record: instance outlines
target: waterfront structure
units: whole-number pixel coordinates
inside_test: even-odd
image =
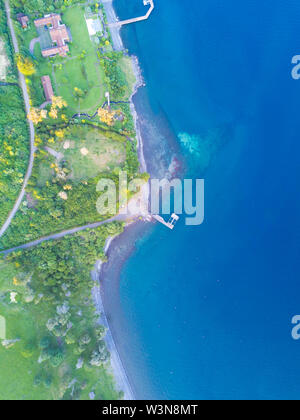
[[[179,219],[179,215],[178,217],[174,212],[167,223],[161,216],[157,215],[152,215],[153,220],[154,219],[165,226],[172,230],[173,230],[175,226]]]
[[[150,7],[146,15],[139,17],[116,22],[109,25],[109,27],[113,28],[114,27],[119,27],[125,25],[134,23],[146,20],[149,18],[154,9],[154,0],[143,0],[143,2],[145,6],[150,5]]]

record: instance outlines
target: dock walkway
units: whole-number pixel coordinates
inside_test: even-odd
[[[146,15],[139,17],[125,20],[112,23],[108,25],[110,28],[114,28],[129,24],[130,24],[146,20],[149,18],[154,9],[154,0],[144,0],[144,5],[150,5],[150,7]]]
[[[157,215],[152,215],[153,220],[154,219],[168,228],[172,230],[173,230],[175,226],[179,219],[179,218],[180,217],[173,213],[171,216],[170,220],[167,223],[161,216]]]

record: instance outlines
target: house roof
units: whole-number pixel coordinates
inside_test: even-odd
[[[54,29],[50,31],[50,35],[53,42],[54,42],[60,47],[64,45],[65,45],[65,41],[69,41],[70,40],[68,32],[65,25],[64,25],[59,29]]]
[[[51,14],[43,18],[35,20],[35,27],[47,26],[51,25],[49,32],[53,45],[52,47],[42,50],[43,57],[53,56],[58,54],[65,57],[70,48],[65,43],[70,41],[70,37],[66,25],[61,23],[61,16],[58,14]]]
[[[51,101],[54,94],[50,77],[47,75],[41,78],[45,95],[47,101]]]
[[[54,46],[50,48],[42,50],[42,53],[43,57],[48,57],[53,56],[58,54],[63,57],[65,57],[66,56],[69,49],[68,45],[64,45],[60,47],[58,46]]]
[[[19,22],[20,22],[23,27],[27,27],[27,25],[29,21],[29,17],[23,14],[19,14],[18,16],[17,14],[17,18]]]
[[[57,29],[59,26],[61,20],[61,16],[58,14],[51,14],[49,15],[44,17],[40,19],[35,20],[35,26],[38,27],[43,26],[52,25],[54,29]]]

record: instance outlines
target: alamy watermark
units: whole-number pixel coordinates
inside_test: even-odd
[[[295,340],[300,340],[300,315],[295,315],[292,319],[292,324],[295,326],[292,329],[292,338]]]
[[[291,73],[294,80],[299,80],[300,78],[300,55],[295,55],[292,59],[292,63],[294,66]]]
[[[101,179],[97,185],[97,192],[101,193],[97,201],[96,207],[99,214],[104,215],[138,215],[146,217],[162,214],[163,215],[169,215],[172,213],[178,216],[185,215],[185,224],[189,226],[198,226],[202,224],[204,220],[204,179],[174,179],[170,180],[166,179],[151,179],[148,181],[142,178],[129,179],[127,172],[120,172],[118,182],[116,182],[111,179]]]

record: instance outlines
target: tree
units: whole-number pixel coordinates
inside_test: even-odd
[[[76,338],[72,332],[68,332],[68,333],[65,340],[67,345],[70,345],[75,343],[76,342]]]
[[[81,98],[85,96],[85,92],[81,89],[77,87],[75,87],[74,90],[74,95],[76,99],[77,99]]]
[[[34,381],[34,386],[38,387],[39,386],[40,386],[42,382],[42,378],[40,374],[39,374],[35,376]]]
[[[50,362],[53,367],[57,367],[61,364],[64,359],[64,353],[62,349],[60,348],[54,349],[51,355]]]
[[[45,378],[44,383],[44,384],[46,388],[50,388],[50,387],[52,383],[53,379],[51,375],[49,375]]]
[[[59,97],[53,96],[52,99],[52,106],[53,108],[57,108],[61,109],[65,107],[67,107],[67,103],[62,97],[58,96]]]
[[[29,342],[25,344],[24,349],[21,353],[24,358],[28,359],[32,357],[34,353],[35,348],[36,346],[34,341],[29,341]]]
[[[53,119],[57,119],[58,117],[58,113],[57,109],[54,109],[52,107],[49,113],[49,116]]]
[[[112,112],[102,108],[99,108],[98,111],[98,116],[100,117],[100,121],[108,125],[108,126],[112,126],[114,122],[114,112]]]
[[[43,121],[47,116],[47,111],[45,110],[41,110],[37,108],[32,107],[27,117],[31,121],[36,125]]]
[[[58,324],[57,320],[55,319],[50,319],[48,320],[46,325],[49,331],[53,331],[54,329]]]
[[[32,61],[27,57],[25,57],[21,54],[17,54],[17,66],[19,70],[22,74],[26,76],[30,76],[34,74],[35,72],[35,67]]]
[[[60,325],[56,325],[53,330],[53,332],[52,330],[53,334],[57,337],[61,337],[64,336],[65,333],[62,326]]]
[[[103,325],[99,325],[96,329],[95,333],[98,340],[102,340],[106,333],[106,330],[104,326]]]
[[[80,346],[83,346],[81,347],[88,345],[90,343],[91,339],[89,335],[87,334],[86,334],[82,336],[79,341]]]
[[[40,349],[45,349],[49,347],[51,342],[49,337],[48,336],[44,336],[40,341],[39,345]]]
[[[101,340],[98,344],[98,349],[93,352],[92,355],[90,363],[92,366],[96,366],[98,367],[100,366],[109,359],[110,354],[109,353],[104,342],[104,341]]]
[[[41,363],[50,359],[51,357],[51,350],[47,348],[43,349],[40,355],[39,359],[39,363]]]
[[[63,109],[61,108],[67,107],[67,103],[62,97],[58,96],[59,97],[53,96],[52,99],[52,104],[51,109],[49,113],[49,116],[53,119],[57,119],[58,117],[58,109]]]

